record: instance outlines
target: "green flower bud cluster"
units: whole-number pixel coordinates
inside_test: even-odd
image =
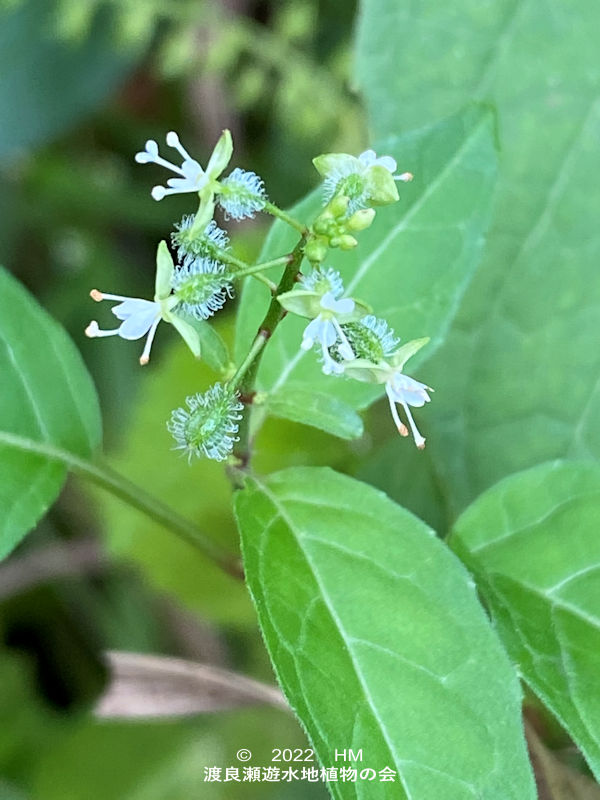
[[[371,208],[360,209],[349,215],[351,200],[347,195],[340,194],[333,197],[315,220],[312,226],[312,235],[305,248],[305,254],[310,262],[314,265],[322,263],[330,248],[339,248],[343,250],[350,250],[359,243],[353,234],[366,229],[371,225],[375,216],[375,210]]]

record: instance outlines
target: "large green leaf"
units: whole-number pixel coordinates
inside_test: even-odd
[[[46,0],[29,0],[6,6],[0,13],[0,116],[2,123],[0,130],[0,158],[5,158],[55,135],[95,108],[118,84],[132,65],[132,54],[118,51],[112,38],[111,28],[106,18],[99,20],[86,40],[78,42],[62,42],[57,39],[56,23],[57,3]]]
[[[447,800],[532,799],[535,795],[520,722],[520,693],[516,676],[479,603],[467,573],[430,528],[371,487],[324,468],[293,468],[272,475],[263,482],[253,478],[236,498],[236,511],[242,538],[246,574],[270,655],[286,696],[307,729],[323,765],[336,765],[335,750],[364,748],[363,766],[380,770],[387,766],[399,773],[398,783],[369,783],[368,788],[342,782],[329,784],[335,798],[443,798]]]
[[[0,557],[5,556],[38,520],[57,496],[65,476],[65,468],[60,464],[16,447],[8,441],[11,435],[56,446],[81,456],[89,456],[101,439],[101,423],[96,392],[78,352],[62,328],[49,316],[8,272],[0,269],[0,374],[3,378],[0,396]]]
[[[600,324],[600,283],[597,279],[600,239],[596,234],[600,189],[593,167],[600,160],[600,73],[597,68],[597,43],[600,32],[600,6],[593,0],[541,4],[504,0],[490,4],[469,0],[448,4],[399,3],[394,0],[363,0],[358,42],[357,74],[369,107],[372,126],[377,137],[443,115],[473,98],[493,101],[498,111],[502,166],[496,212],[481,269],[467,293],[448,342],[428,366],[427,379],[439,390],[428,412],[428,446],[448,492],[453,514],[482,490],[505,475],[555,457],[600,455],[600,427],[594,423],[600,411],[600,353],[594,334]],[[412,472],[398,470],[400,484]]]
[[[600,776],[600,702],[597,689],[600,669],[600,468],[594,465],[558,462],[544,465],[505,479],[478,498],[457,521],[451,539],[452,546],[479,578],[481,587],[494,615],[500,635],[527,682],[566,727],[585,755],[596,776]]]
[[[493,117],[488,109],[477,106],[434,126],[385,140],[379,149],[396,157],[401,167],[415,173],[414,182],[400,187],[401,200],[396,205],[380,210],[372,227],[361,234],[359,246],[350,252],[332,251],[326,265],[340,269],[349,294],[361,298],[373,307],[375,313],[387,319],[403,339],[431,335],[432,341],[411,364],[412,369],[440,345],[479,258],[489,216],[491,196],[495,178],[496,158],[493,137]],[[324,376],[314,353],[306,354],[299,348],[306,321],[289,315],[276,331],[265,353],[258,376],[259,387],[276,395],[285,395],[297,386],[331,395],[357,409],[365,407],[381,392],[381,387]],[[250,282],[245,289],[240,311],[236,349],[239,358],[247,348],[264,313],[266,301],[264,287]],[[296,235],[280,222],[273,226],[260,260],[281,256],[292,248]],[[310,222],[314,218],[322,201],[320,190],[310,196],[295,210],[296,215]],[[313,424],[308,415],[304,422]]]

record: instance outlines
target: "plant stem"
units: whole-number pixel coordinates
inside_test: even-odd
[[[277,291],[277,284],[271,280],[261,273],[260,273],[253,274],[252,277],[265,285],[269,290],[273,294]]]
[[[269,201],[265,201],[262,210],[280,219],[285,222],[297,231],[304,237],[307,232],[307,227],[286,212],[280,209],[275,205]]]
[[[245,359],[232,380],[241,397],[252,397],[258,369],[265,345],[286,313],[278,300],[278,296],[292,289],[300,269],[307,236],[304,232],[288,259],[288,263],[279,283],[255,338]],[[247,467],[250,459],[250,414],[247,412],[242,419],[239,430],[239,440],[233,452],[242,468]]]
[[[252,365],[269,338],[265,330],[261,330],[254,340],[246,357],[229,382],[229,387],[235,391]]]
[[[243,269],[241,269],[234,274],[234,278],[241,278],[252,275],[258,272],[280,266],[286,266],[291,262],[292,255],[288,253],[288,255],[269,261],[253,265],[249,265]]]
[[[0,432],[0,444],[43,456],[49,460],[61,463],[75,473],[84,477],[123,500],[194,546],[214,563],[232,577],[243,580],[243,573],[240,560],[234,555],[228,552],[197,528],[194,523],[186,519],[135,484],[106,465],[81,458],[70,452],[45,442],[40,442],[6,432]]]
[[[280,266],[284,266],[289,263],[290,255],[285,256],[262,263],[251,265],[235,256],[225,249],[214,246],[210,250],[214,258],[237,269],[233,278],[243,278],[249,276],[253,277],[266,285],[273,294],[276,288],[276,284],[260,273],[264,270]]]

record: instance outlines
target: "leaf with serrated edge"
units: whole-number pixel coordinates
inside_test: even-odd
[[[0,394],[0,548],[0,558],[8,554],[54,501],[62,485],[66,472],[63,466],[7,442],[10,435],[21,437],[25,441],[42,442],[62,448],[80,456],[89,456],[99,443],[101,436],[101,423],[96,392],[78,352],[65,332],[8,272],[0,268],[0,374],[2,378],[2,390]]]
[[[482,590],[493,612],[499,633],[512,657],[519,665],[524,678],[567,729],[584,754],[596,776],[600,778],[600,702],[597,689],[600,666],[600,468],[594,465],[554,462],[506,478],[483,494],[458,519],[451,535],[451,546],[479,578]]]
[[[427,8],[394,0],[363,0],[360,18],[356,74],[370,112],[370,126],[377,138],[389,135],[401,125],[418,125],[447,114],[472,99],[491,101],[497,108],[502,165],[495,214],[481,267],[468,291],[447,342],[429,363],[426,380],[439,390],[424,423],[437,483],[443,484],[453,517],[483,490],[506,475],[553,458],[600,456],[600,353],[594,333],[600,326],[600,283],[597,278],[600,249],[597,227],[600,187],[594,167],[600,160],[600,73],[597,68],[597,45],[600,28],[600,6],[595,0],[547,5],[506,0],[484,5],[477,0],[430,4]],[[412,470],[397,469],[397,498]]]
[[[284,692],[309,733],[322,764],[336,765],[335,750],[363,748],[363,766],[379,770],[387,766],[400,774],[397,783],[369,782],[369,800],[428,797],[449,800],[528,800],[535,797],[520,717],[520,692],[516,676],[477,599],[474,586],[465,570],[430,528],[371,487],[325,468],[294,468],[270,475],[264,482],[252,479],[236,497],[236,515],[241,533],[246,575],[269,651]],[[357,785],[332,781],[328,787],[335,798],[357,798]]]
[[[492,114],[488,109],[476,106],[437,125],[390,139],[378,149],[396,157],[399,162],[415,173],[414,182],[401,186],[399,203],[379,210],[372,226],[360,234],[359,245],[352,251],[331,250],[325,264],[340,270],[348,295],[360,298],[372,306],[376,315],[386,319],[403,341],[429,335],[432,341],[410,364],[413,370],[440,345],[463,293],[478,262],[489,214],[496,167]],[[323,375],[315,352],[306,353],[299,348],[306,321],[289,315],[276,330],[265,353],[258,376],[259,390],[286,392],[289,382],[332,395],[358,410],[366,406],[382,393],[380,387]],[[248,283],[244,290],[238,322],[236,351],[239,359],[247,348],[264,312],[265,300],[263,287]],[[279,222],[275,222],[260,259],[269,259],[290,251],[296,236]],[[294,214],[310,222],[323,202],[320,189],[300,204]]]

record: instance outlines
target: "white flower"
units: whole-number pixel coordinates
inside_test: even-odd
[[[393,419],[401,436],[408,436],[409,431],[400,419],[395,403],[401,404],[406,414],[416,446],[421,450],[425,447],[425,439],[418,430],[413,419],[409,406],[421,407],[426,403],[431,401],[427,391],[433,391],[430,387],[410,377],[399,371],[394,371],[385,386]]]
[[[337,300],[331,292],[327,292],[320,300],[321,313],[309,323],[304,331],[301,348],[306,351],[311,349],[317,343],[321,346],[323,361],[322,371],[326,374],[342,374],[344,369],[343,365],[335,361],[329,353],[329,349],[339,340],[338,351],[344,360],[351,360],[355,358],[352,348],[336,316],[350,314],[354,311],[355,305],[354,300],[348,298]]]
[[[148,363],[152,344],[157,327],[162,317],[161,303],[159,302],[104,293],[95,289],[90,292],[90,296],[96,301],[109,300],[119,301],[119,304],[111,308],[112,312],[122,323],[117,329],[102,330],[94,319],[85,330],[86,335],[91,338],[112,336],[117,335],[126,340],[137,340],[147,334],[146,342],[140,360],[140,364],[144,365]]]
[[[381,166],[388,170],[394,179],[405,182],[413,180],[413,175],[408,172],[403,173],[399,175],[395,175],[397,168],[397,162],[392,156],[384,156],[378,157],[374,150],[370,149],[365,151],[358,156],[358,160],[363,166],[365,170],[373,166]]]
[[[159,156],[158,145],[155,140],[148,140],[143,151],[138,152],[135,156],[135,160],[139,163],[155,163],[168,169],[178,176],[167,181],[168,188],[161,186],[155,186],[151,193],[154,200],[161,200],[167,195],[180,193],[201,192],[208,187],[220,175],[227,165],[231,157],[232,149],[231,137],[228,131],[224,131],[216,145],[205,171],[197,161],[190,156],[181,144],[177,133],[170,131],[166,137],[167,145],[177,150],[183,159],[180,167]]]
[[[118,301],[118,305],[112,307],[112,312],[122,323],[118,328],[107,330],[100,329],[96,321],[91,321],[85,331],[86,335],[91,338],[113,336],[117,335],[124,339],[131,340],[138,339],[147,334],[145,346],[139,363],[143,365],[148,363],[152,344],[156,330],[161,319],[173,325],[197,358],[201,355],[200,339],[197,330],[187,321],[172,311],[181,300],[172,293],[175,270],[173,261],[165,241],[161,241],[157,249],[156,260],[155,295],[153,301],[100,292],[95,289],[90,292],[91,297],[97,302],[104,300]]]
[[[336,299],[343,295],[344,289],[342,279],[339,272],[331,268],[316,267],[307,275],[301,274],[299,282],[302,288],[308,291],[324,294],[328,292]]]
[[[364,382],[381,384],[385,384],[385,390],[388,397],[391,413],[399,433],[403,436],[409,436],[409,430],[399,417],[396,404],[403,405],[416,446],[422,450],[425,445],[425,439],[417,429],[409,407],[420,407],[431,401],[428,392],[434,391],[430,387],[402,373],[405,363],[421,349],[429,341],[428,337],[409,341],[384,360],[376,362],[361,357],[344,365],[345,376]],[[382,341],[391,333],[380,328],[378,332],[384,334]],[[368,328],[374,333],[378,326],[374,324]]]
[[[318,156],[312,161],[317,170],[324,178],[324,196],[327,204],[339,195],[349,198],[347,213],[351,216],[358,210],[379,205],[385,205],[395,202],[399,199],[395,181],[410,181],[413,177],[411,173],[394,174],[397,168],[396,160],[390,156],[378,157],[374,150],[366,150],[357,157],[341,153],[331,153]]]

